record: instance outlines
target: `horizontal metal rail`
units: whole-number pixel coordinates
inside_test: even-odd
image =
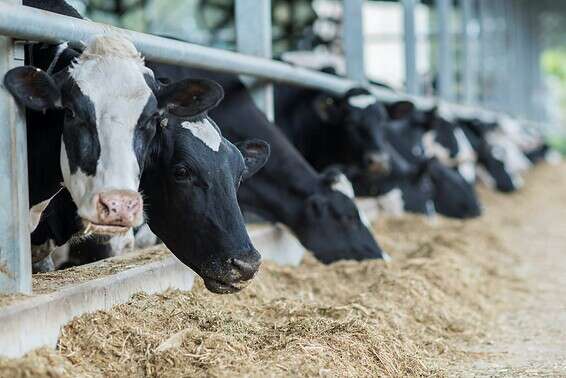
[[[360,84],[350,80],[268,59],[260,58],[142,33],[52,13],[29,7],[4,3],[0,3],[0,34],[20,39],[55,43],[68,42],[80,43],[88,41],[94,36],[104,34],[118,34],[129,38],[146,58],[152,61],[252,76],[267,80],[326,90],[339,94],[343,93],[352,87]],[[384,101],[411,100],[420,108],[429,108],[438,102],[436,99],[410,96],[373,85],[372,90],[378,98]],[[475,116],[484,119],[494,119],[495,113],[482,109],[452,104],[443,103],[444,108],[448,109],[453,114],[465,117]]]

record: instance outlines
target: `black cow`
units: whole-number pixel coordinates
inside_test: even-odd
[[[316,169],[320,171],[332,165],[352,166],[372,174],[386,174],[390,169],[390,157],[388,153],[388,147],[385,143],[384,126],[388,121],[387,112],[382,104],[364,88],[354,88],[341,95],[333,95],[324,91],[298,87],[282,84],[275,84],[275,122],[301,153]]]
[[[140,188],[146,197],[145,206],[149,226],[181,262],[190,267],[203,278],[207,289],[217,293],[229,293],[239,290],[253,277],[259,266],[260,256],[253,246],[246,231],[242,215],[237,203],[236,192],[241,182],[251,176],[265,164],[269,153],[268,144],[258,140],[250,140],[234,145],[221,136],[220,131],[211,119],[197,109],[175,108],[164,114],[146,160]],[[74,235],[81,232],[82,227],[76,218],[76,207],[68,191],[63,190],[54,197],[43,214],[40,224],[32,234],[32,243],[39,245],[51,239],[58,245],[64,244]],[[186,93],[203,103],[216,104],[222,91],[216,85],[202,81],[204,95],[197,96],[195,92]],[[99,253],[102,245],[89,240],[85,246],[88,251]],[[95,261],[97,256],[91,255],[86,261]],[[205,90],[204,85],[213,87]]]
[[[355,259],[382,258],[383,254],[370,231],[362,221],[359,211],[352,199],[338,189],[343,177],[332,171],[324,175],[319,174],[302,158],[300,154],[276,126],[268,121],[264,114],[257,108],[247,90],[236,75],[216,73],[204,70],[148,63],[157,76],[176,80],[183,77],[203,77],[215,80],[223,86],[226,96],[223,102],[210,113],[228,139],[232,141],[237,141],[252,138],[259,138],[268,142],[271,147],[271,156],[269,161],[261,171],[241,187],[238,196],[240,204],[245,211],[252,212],[269,221],[282,223],[288,226],[306,248],[312,251],[320,261],[327,263],[342,259]]]

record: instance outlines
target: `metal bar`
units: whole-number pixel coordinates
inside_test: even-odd
[[[406,89],[409,94],[414,95],[418,95],[419,89],[418,91],[419,86],[416,62],[416,40],[415,7],[417,0],[403,0],[404,16],[404,40],[405,62],[405,67]]]
[[[0,1],[0,35],[5,35],[21,39],[55,43],[67,41],[76,43],[90,40],[94,36],[104,34],[117,34],[129,38],[149,61],[201,68],[216,71],[249,75],[278,82],[283,82],[305,87],[321,89],[340,94],[359,84],[354,81],[268,59],[244,55],[236,53],[122,29],[85,20],[76,19],[29,7],[12,5]],[[381,101],[395,101],[406,99],[413,101],[418,108],[428,108],[435,102],[434,98],[411,96],[372,85],[371,90]],[[462,113],[465,117],[475,114],[490,118],[491,114],[485,110],[454,104],[446,104],[455,114]]]
[[[343,28],[342,45],[345,52],[347,75],[350,79],[363,83],[367,81],[365,72],[364,55],[364,46],[363,23],[362,11],[364,0],[343,0]]]
[[[16,105],[12,96],[0,85],[0,215],[0,293],[31,293],[31,260],[29,228],[29,214],[26,127],[23,114]],[[11,38],[0,36],[0,78],[4,78],[5,73],[16,66],[24,64],[23,46],[15,46]],[[1,0],[0,4],[4,4],[8,1],[15,4],[20,3],[20,0]]]
[[[460,3],[461,7],[462,25],[462,55],[461,59],[462,71],[462,84],[463,102],[467,104],[472,104],[474,100],[473,78],[472,45],[471,37],[472,29],[472,0],[461,0]]]
[[[451,100],[453,91],[452,51],[450,22],[452,5],[452,0],[436,0],[436,5],[438,17],[438,73],[438,94],[440,98],[447,100]]]
[[[235,6],[236,22],[236,30],[238,51],[245,54],[270,59],[272,55],[271,7],[271,0],[264,0],[259,2],[256,0],[236,0]],[[274,119],[274,104],[273,85],[269,83],[259,83],[256,79],[249,77],[244,77],[243,79],[250,89],[255,102],[271,121]]]

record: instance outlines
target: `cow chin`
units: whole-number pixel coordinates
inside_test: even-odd
[[[209,278],[203,278],[205,286],[208,290],[214,293],[219,294],[230,294],[235,293],[240,291],[246,287],[250,284],[251,280],[243,281],[238,281],[227,283],[229,282],[224,282]]]

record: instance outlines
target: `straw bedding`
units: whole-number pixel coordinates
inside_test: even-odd
[[[136,294],[127,304],[76,318],[63,329],[57,351],[39,349],[20,359],[0,360],[0,376],[20,377],[137,376],[177,377],[182,376],[396,376],[444,376],[442,361],[464,358],[455,346],[463,341],[479,338],[493,317],[514,291],[525,284],[514,275],[514,270],[522,262],[511,235],[540,200],[541,190],[559,193],[566,185],[566,166],[556,168],[542,167],[530,174],[528,187],[518,195],[506,196],[482,191],[487,213],[482,219],[464,222],[440,218],[432,222],[416,216],[380,219],[374,226],[382,246],[393,256],[394,261],[341,262],[328,266],[321,265],[310,256],[297,268],[279,267],[266,262],[251,286],[236,295],[219,296],[207,292],[200,281],[190,293],[171,290],[159,295]]]

